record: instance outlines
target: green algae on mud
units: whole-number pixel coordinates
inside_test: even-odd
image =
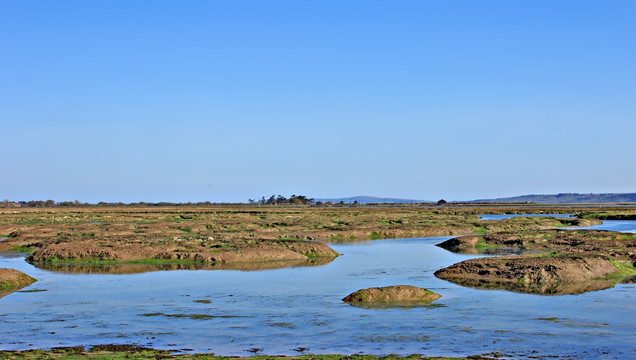
[[[472,259],[464,261],[436,271],[434,275],[439,278],[464,286],[482,289],[495,289],[543,295],[556,295],[575,294],[606,289],[615,286],[624,277],[634,273],[634,269],[624,264],[621,269],[616,266],[616,262],[599,255],[557,255],[549,257],[539,256],[494,257]]]
[[[426,289],[408,285],[397,285],[393,286],[378,287],[362,289],[355,291],[341,300],[350,304],[350,305],[367,308],[381,308],[400,307],[404,308],[425,306],[440,298],[441,295]]]
[[[0,291],[13,291],[27,286],[37,281],[37,280],[17,270],[11,269],[0,268]]]
[[[136,345],[99,345],[86,348],[82,346],[53,348],[49,350],[34,350],[12,351],[0,350],[0,358],[10,360],[30,360],[34,359],[63,360],[101,359],[106,360],[154,360],[158,359],[195,360],[224,360],[233,359],[256,360],[432,360],[493,359],[487,354],[459,358],[451,357],[432,357],[415,354],[403,356],[397,355],[389,355],[383,356],[356,354],[349,355],[337,354],[305,354],[293,356],[257,355],[246,357],[239,357],[235,356],[229,357],[217,355],[213,353],[179,354],[172,351],[152,349]],[[300,347],[292,350],[303,353],[311,349]],[[257,353],[261,349],[253,348],[244,351]]]

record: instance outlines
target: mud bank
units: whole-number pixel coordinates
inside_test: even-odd
[[[550,229],[546,230],[518,232],[502,232],[484,235],[463,236],[450,239],[437,245],[449,251],[464,253],[487,253],[503,249],[516,250],[522,250],[526,252],[556,252],[562,254],[601,254],[612,258],[636,260],[636,234],[630,234],[607,231]]]
[[[170,351],[160,350],[133,345],[98,345],[86,348],[82,346],[70,347],[60,347],[46,350],[0,351],[0,358],[5,359],[48,359],[52,360],[65,359],[135,359],[139,360],[162,359],[176,359],[180,360],[191,359],[221,360],[229,358],[212,353],[192,354],[176,354]],[[254,355],[247,357],[230,357],[234,359],[255,360],[376,360],[442,360],[451,359],[464,360],[468,359],[479,360],[492,360],[507,356],[513,356],[512,354],[490,353],[459,358],[455,357],[431,357],[418,354],[403,356],[393,355],[383,356],[354,354],[350,355],[334,354],[310,354],[302,355],[309,348],[299,347],[295,350],[300,354],[296,356],[281,356],[259,355],[261,349],[257,348],[246,349],[245,351]]]
[[[29,262],[39,266],[54,265],[62,263],[91,265],[114,265],[118,264],[157,265],[179,265],[192,266],[217,264],[219,268],[231,268],[233,263],[238,268],[250,267],[246,264],[257,264],[254,269],[310,263],[315,259],[335,259],[339,254],[325,244],[315,242],[299,241],[226,241],[222,243],[211,241],[185,241],[173,243],[154,243],[143,244],[132,240],[127,242],[109,242],[83,241],[52,244],[44,248],[35,250],[26,258]],[[270,264],[263,267],[261,263]]]
[[[509,252],[520,252],[524,256],[482,258],[464,261],[434,272],[436,277],[465,286],[479,288],[508,290],[518,292],[548,295],[567,294],[576,294],[608,288],[625,279],[636,275],[634,264],[636,260],[636,235],[605,231],[553,229],[521,232],[505,232],[474,236],[464,236],[450,239],[437,245],[450,251],[462,253],[480,253],[499,254]]]
[[[495,257],[466,260],[435,272],[436,277],[464,286],[486,289],[496,289],[535,294],[550,295],[576,294],[609,288],[620,282],[623,276],[620,263],[598,255],[581,256],[571,255],[556,255],[554,256],[537,256]]]
[[[33,283],[37,280],[19,271],[12,269],[0,268],[0,298],[12,292],[20,289],[29,285]]]
[[[390,305],[406,305],[429,304],[433,301],[438,299],[442,296],[426,289],[408,285],[395,285],[397,286],[378,287],[362,289],[352,293],[342,299],[345,302],[353,304],[367,304]]]

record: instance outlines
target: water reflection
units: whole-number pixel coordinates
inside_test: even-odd
[[[591,280],[583,282],[573,282],[561,281],[555,282],[525,283],[486,279],[463,278],[451,277],[439,277],[443,279],[462,286],[486,290],[503,290],[522,293],[541,295],[568,295],[581,294],[587,292],[602,290],[611,288],[622,281],[619,279],[605,279]]]
[[[350,306],[362,309],[377,310],[402,309],[404,310],[420,308],[429,309],[434,309],[444,307],[447,305],[441,304],[425,304],[403,303],[396,302],[390,303],[367,303],[355,302],[351,302],[347,304],[351,305]]]
[[[175,263],[167,264],[132,264],[128,263],[118,264],[73,263],[33,263],[37,268],[54,272],[71,273],[96,274],[132,274],[159,271],[178,270],[231,270],[250,271],[267,270],[294,267],[302,267],[319,266],[327,264],[334,260],[331,258],[321,257],[303,260],[292,260],[270,261],[243,263],[199,263],[179,264]]]

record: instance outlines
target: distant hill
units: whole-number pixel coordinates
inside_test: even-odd
[[[325,202],[330,201],[333,203],[338,203],[341,201],[347,204],[351,204],[356,201],[360,204],[377,204],[400,203],[430,203],[433,201],[417,200],[407,199],[387,198],[383,198],[368,196],[356,196],[345,198],[315,199],[316,203],[318,201]]]
[[[485,199],[470,201],[473,202],[489,202],[522,203],[527,202],[549,204],[582,203],[636,203],[636,193],[610,193],[598,194],[560,193],[561,194],[531,195],[527,195],[512,197],[492,199]]]

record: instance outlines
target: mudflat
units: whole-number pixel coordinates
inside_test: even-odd
[[[295,350],[300,354],[296,356],[284,356],[256,355],[260,350],[256,348],[250,349],[255,355],[247,357],[226,357],[211,353],[203,354],[176,354],[169,351],[159,350],[133,345],[98,345],[86,348],[82,346],[72,347],[60,347],[46,350],[0,351],[0,358],[5,359],[48,359],[52,360],[65,359],[134,359],[138,360],[163,359],[178,359],[182,360],[191,359],[221,360],[230,358],[234,359],[257,360],[383,360],[442,360],[451,359],[462,360],[466,359],[481,360],[495,359],[512,354],[490,353],[459,358],[437,357],[429,357],[416,354],[404,356],[394,355],[381,356],[354,354],[350,355],[338,354],[311,354],[301,355],[308,349],[301,347]]]
[[[589,275],[590,279],[609,276],[620,270],[623,275],[630,274],[634,263],[634,235],[609,232],[561,230],[565,227],[599,224],[601,219],[633,217],[636,209],[620,207],[595,210],[583,207],[495,206],[398,206],[304,207],[228,205],[197,207],[103,207],[97,206],[56,208],[0,209],[0,251],[21,251],[29,253],[27,261],[50,270],[123,273],[154,270],[211,268],[242,269],[260,269],[291,266],[307,266],[325,264],[339,255],[329,247],[328,243],[374,239],[464,235],[441,245],[452,251],[479,252],[498,249],[602,257],[613,260],[614,272]],[[581,215],[573,218],[522,217],[500,220],[481,220],[478,214],[521,214],[526,213],[568,213]],[[558,256],[540,262],[564,262]],[[497,277],[510,277],[512,273],[499,271]],[[467,277],[468,269],[452,278]],[[443,274],[450,280],[450,269]]]

